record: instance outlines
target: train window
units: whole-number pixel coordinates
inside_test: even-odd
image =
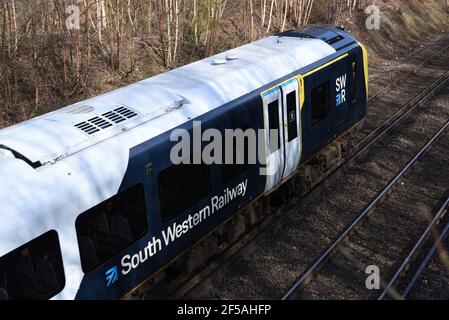
[[[312,109],[312,118],[313,124],[315,124],[326,118],[330,113],[331,108],[330,107],[330,81],[328,81],[323,84],[319,85],[319,86],[312,89],[311,101]]]
[[[357,88],[358,90],[357,83],[357,74],[356,69],[357,65],[355,61],[353,61],[352,64],[352,78],[351,82],[352,88],[351,87],[352,95],[352,103],[354,103],[356,102],[358,97],[358,93]]]
[[[172,166],[166,169],[159,174],[158,181],[159,195],[162,219],[166,221],[193,205],[196,202],[200,200],[210,193],[211,188],[210,173],[210,167],[203,164],[198,165],[194,164],[181,164]]]
[[[248,154],[249,150],[249,145],[248,138],[244,138],[243,150],[239,150],[242,148],[237,148],[237,144],[235,136],[233,140],[232,150],[227,150],[225,141],[230,138],[227,136],[223,142],[223,154],[222,152],[223,160],[223,164],[219,167],[221,167],[221,174],[223,183],[228,183],[243,173],[248,170],[249,162],[249,158]],[[232,151],[233,156],[233,160],[232,164],[226,164],[226,154]],[[248,125],[240,128],[244,133],[250,128]],[[238,163],[236,159],[243,158],[243,163]],[[243,151],[243,154],[240,153]]]
[[[287,104],[288,128],[288,141],[290,142],[298,137],[297,115],[296,91],[289,93],[286,98]]]
[[[279,100],[277,100],[272,102],[268,104],[269,121],[269,125],[270,133],[275,132],[277,136],[277,145],[275,140],[270,139],[270,152],[272,153],[276,151],[280,148],[280,135],[279,128],[280,130],[279,124],[280,126],[279,111]],[[271,133],[269,136],[271,137]]]
[[[76,228],[83,272],[87,273],[106,260],[112,257],[146,234],[147,230],[146,208],[143,185],[139,184],[109,199],[89,210],[79,215],[76,221]]]
[[[53,230],[40,236],[0,258],[0,300],[44,300],[49,299],[61,292],[65,285],[65,277],[59,241],[57,232]]]

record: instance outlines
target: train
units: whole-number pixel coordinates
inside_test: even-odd
[[[195,260],[195,247],[217,247],[217,239],[226,234],[227,223],[259,201],[269,198],[287,185],[311,159],[331,162],[335,152],[342,153],[344,146],[335,151],[335,142],[362,123],[367,114],[368,82],[368,55],[363,45],[343,29],[328,25],[311,25],[300,29],[283,32],[245,45],[0,130],[0,300],[93,299],[122,299],[171,266],[180,266],[179,257],[187,255],[189,263]],[[261,132],[263,136],[255,148],[265,159],[250,164],[245,154],[243,163],[174,163],[171,154],[180,141],[172,138],[175,131],[193,133],[199,122],[201,134],[210,128],[224,135],[228,129]],[[278,130],[277,139],[269,133]],[[270,173],[261,174],[263,167]],[[207,144],[203,141],[199,153]]]

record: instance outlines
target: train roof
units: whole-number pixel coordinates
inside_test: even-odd
[[[52,163],[104,140],[169,113],[176,114],[177,121],[167,123],[166,131],[190,120],[192,116],[197,116],[234,100],[292,72],[316,62],[335,53],[337,50],[323,39],[315,38],[319,31],[328,36],[334,31],[316,27],[300,33],[291,32],[288,36],[272,36],[202,60],[113,91],[72,105],[2,130],[0,130],[0,144],[5,149],[10,149],[14,154],[34,167]]]

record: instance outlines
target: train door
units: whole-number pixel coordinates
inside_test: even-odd
[[[299,101],[300,94],[298,88],[298,80],[295,78],[281,85],[262,94],[263,103],[265,134],[266,164],[267,174],[265,191],[270,190],[296,170],[300,161],[301,151],[301,136],[300,105]]]
[[[266,185],[265,189],[266,191],[270,190],[282,180],[284,168],[284,145],[282,142],[284,138],[283,121],[282,94],[281,89],[277,87],[262,94],[263,104],[265,135],[266,165]]]
[[[295,78],[282,85],[281,87],[283,102],[284,125],[285,161],[283,176],[285,178],[291,175],[297,168],[300,162],[301,148],[301,117],[298,86],[298,80]]]

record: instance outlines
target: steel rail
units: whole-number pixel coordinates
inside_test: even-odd
[[[364,149],[365,149],[380,139],[386,134],[394,127],[405,117],[415,110],[419,106],[424,103],[433,96],[435,92],[439,90],[447,84],[449,80],[449,71],[447,71],[438,78],[428,87],[423,90],[416,96],[406,103],[391,116],[387,120],[374,130],[372,131],[356,144],[355,149],[362,149],[362,145]]]
[[[426,256],[422,262],[414,275],[402,294],[401,299],[405,300],[408,296],[416,283],[426,268],[428,263],[435,253],[440,244],[446,239],[449,232],[449,221],[445,226],[442,232],[439,237]],[[449,203],[449,199],[447,199],[444,205],[440,210],[444,212],[448,210]]]
[[[449,202],[449,199],[447,199],[444,204],[439,210],[431,222],[418,240],[415,244],[410,252],[404,260],[389,282],[385,287],[381,295],[377,299],[380,300],[384,299],[400,276],[409,264],[412,259],[426,241],[428,238],[431,232],[437,224],[439,220],[443,217],[446,211],[447,206]]]
[[[335,252],[340,245],[355,228],[371,211],[388,193],[407,172],[413,167],[429,148],[443,133],[449,125],[449,121],[447,121],[418,152],[413,157],[400,171],[378,194],[340,234],[334,242],[324,250],[324,253],[304,272],[303,272],[299,278],[283,296],[281,300],[286,300],[292,297],[297,292],[303,289],[308,282],[320,267],[327,261],[331,254]]]

